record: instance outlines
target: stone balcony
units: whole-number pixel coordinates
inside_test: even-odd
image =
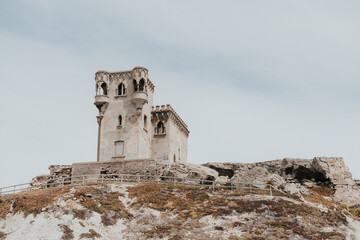
[[[148,102],[148,94],[144,91],[137,91],[132,94],[132,101],[134,104],[136,108],[136,109],[141,111],[144,104]]]
[[[106,95],[97,95],[96,94],[95,99],[94,105],[99,108],[101,108],[104,104],[109,102],[109,97]]]

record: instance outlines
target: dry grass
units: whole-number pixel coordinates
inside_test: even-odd
[[[5,234],[5,233],[0,231],[0,240],[2,240],[6,238],[7,234]]]
[[[106,226],[113,225],[117,223],[117,219],[124,218],[128,218],[132,217],[130,213],[125,209],[125,207],[119,199],[119,197],[124,195],[122,193],[114,192],[106,192],[94,186],[88,186],[77,189],[72,198],[79,199],[81,204],[86,208],[91,211],[97,212],[97,213],[101,214],[102,223]],[[81,215],[78,217],[84,217],[85,220],[85,216]]]
[[[184,185],[158,184],[141,184],[128,189],[130,198],[138,198],[131,207],[138,208],[145,206],[164,212],[168,210],[186,220],[191,219],[198,219],[205,216],[221,217],[229,215],[234,212],[241,214],[253,212],[260,215],[270,211],[274,216],[275,220],[267,223],[269,227],[286,229],[307,239],[319,240],[320,239],[345,239],[345,237],[339,233],[326,233],[318,230],[326,226],[331,226],[338,227],[343,224],[347,224],[346,217],[341,213],[341,209],[334,210],[332,209],[325,213],[321,212],[318,208],[311,207],[300,202],[298,204],[281,199],[275,200],[257,200],[249,201],[239,198],[245,194],[243,191],[236,190],[216,191],[209,194],[208,190],[197,187],[193,187]],[[156,236],[167,233],[166,229],[154,229],[148,237]],[[304,226],[298,222],[284,221],[283,217],[291,219],[301,216]],[[241,226],[241,223],[234,223],[234,227]]]
[[[60,227],[63,233],[63,234],[61,239],[64,240],[70,240],[74,239],[73,230],[69,228],[69,226],[61,224],[57,225]]]
[[[4,200],[0,199],[0,218],[5,219],[7,214],[10,213],[10,201],[8,200]]]
[[[41,213],[43,208],[47,207],[47,206],[51,205],[56,197],[60,196],[69,191],[69,187],[54,187],[56,188],[45,189],[33,191],[17,193],[18,194],[11,194],[7,196],[5,200],[0,200],[0,217],[5,218],[8,213],[14,213],[23,212],[25,217],[31,214],[35,216]]]
[[[90,239],[101,238],[102,236],[94,230],[92,228],[91,230],[90,228],[89,233],[83,233],[80,235],[80,239],[86,238]]]
[[[74,209],[72,210],[74,214],[74,218],[80,219],[81,220],[85,220],[86,218],[86,210],[80,210]]]

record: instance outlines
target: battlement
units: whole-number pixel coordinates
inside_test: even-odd
[[[123,81],[126,79],[136,79],[138,80],[142,78],[146,79],[148,87],[149,87],[153,92],[155,87],[148,77],[148,71],[149,70],[144,67],[140,66],[136,66],[131,70],[109,72],[105,70],[100,70],[95,73],[95,80],[97,83],[100,82],[105,82],[110,83],[113,81]]]
[[[190,132],[188,129],[188,127],[186,124],[171,106],[170,104],[166,104],[168,105],[164,105],[158,106],[160,105],[154,106],[152,106],[152,112],[151,110],[152,117],[152,121],[156,121],[164,119],[166,119],[166,120],[170,118],[172,119],[180,130],[185,133],[186,136],[188,136]]]

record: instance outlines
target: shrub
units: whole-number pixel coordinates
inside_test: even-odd
[[[73,230],[69,228],[69,226],[61,224],[57,225],[60,227],[63,233],[63,234],[61,239],[64,240],[70,240],[74,239]]]
[[[93,239],[97,238],[101,238],[102,236],[94,230],[92,228],[91,230],[90,228],[89,233],[83,233],[80,235],[80,239],[86,238]]]

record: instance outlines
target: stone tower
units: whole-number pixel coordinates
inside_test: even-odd
[[[98,131],[98,152],[97,161],[106,161],[126,159],[151,159],[151,132],[149,128],[151,125],[151,108],[153,101],[154,86],[148,78],[148,70],[143,67],[135,67],[133,70],[116,72],[99,71],[95,74],[96,88],[95,105],[99,110],[99,115],[97,118],[99,126]]]
[[[148,70],[144,67],[136,67],[132,70],[115,72],[99,71],[95,73],[96,88],[95,105],[99,111],[97,118],[98,124],[98,143],[97,162],[148,159],[163,163],[183,162],[187,162],[187,140],[189,133],[187,126],[170,105],[165,105],[153,107],[153,102],[154,86],[148,76]]]

